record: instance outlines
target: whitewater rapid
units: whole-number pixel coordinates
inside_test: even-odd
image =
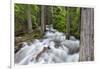
[[[66,35],[62,32],[57,31],[57,30],[52,27],[46,27],[47,32],[46,30],[44,37],[45,38],[40,39],[42,40],[38,39],[34,39],[32,43],[29,46],[27,42],[23,42],[23,46],[24,45],[16,54],[15,52],[14,60],[15,64],[22,65],[26,65],[35,64],[39,63],[40,64],[57,63],[73,62],[78,62],[79,58],[79,43],[80,41],[73,36],[70,36],[70,37],[69,41],[67,38],[66,40]]]

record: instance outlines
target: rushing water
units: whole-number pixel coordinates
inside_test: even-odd
[[[72,62],[78,62],[79,58],[79,40],[78,40],[73,36],[70,37],[70,40],[67,40],[65,34],[56,30],[57,29],[53,29],[52,27],[47,28],[49,27],[46,28],[47,31],[46,31],[43,39],[42,40],[36,39],[30,44],[32,45],[29,45],[25,42],[23,43],[24,47],[19,50],[15,55],[15,60],[14,58],[15,64],[27,65],[39,63],[41,64],[56,63]]]

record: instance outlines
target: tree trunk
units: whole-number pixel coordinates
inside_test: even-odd
[[[26,8],[27,14],[27,21],[28,29],[28,33],[32,33],[33,29],[32,31],[32,26],[31,13],[31,9],[30,5],[27,5],[27,10]]]
[[[41,34],[43,35],[45,31],[45,6],[43,4],[41,7]]]
[[[50,7],[49,6],[45,6],[45,23],[48,24],[50,23]]]
[[[45,6],[45,10],[44,8],[45,12],[44,10],[45,14],[45,24],[47,25],[51,25],[52,23],[52,7],[50,6]]]
[[[67,13],[67,17],[66,15],[67,19],[66,24],[66,38],[69,39],[70,35],[70,27],[71,21],[70,8],[68,6],[66,9]]]
[[[50,9],[51,13],[50,11],[51,16],[50,14],[51,17],[50,20],[50,24],[54,25],[53,24],[53,6],[51,6]]]
[[[93,61],[94,59],[94,9],[92,8],[82,8],[81,11],[81,29],[80,42],[80,54],[79,61]]]

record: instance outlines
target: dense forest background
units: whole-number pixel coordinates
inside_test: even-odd
[[[45,6],[36,5],[22,4],[15,4],[15,12],[14,10],[15,14],[15,36],[19,36],[23,37],[22,41],[29,41],[34,38],[41,38],[42,36],[43,31],[41,30],[41,26],[44,27],[46,26],[44,25],[50,25],[52,24],[54,28],[58,30],[59,31],[63,32],[67,35],[72,35],[79,39],[80,37],[80,8],[72,7],[56,6],[47,6],[49,5]],[[19,40],[16,42],[20,42]],[[45,29],[44,30],[45,32]]]

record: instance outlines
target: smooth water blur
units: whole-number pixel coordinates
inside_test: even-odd
[[[46,37],[41,40],[40,39],[36,39],[30,44],[32,45],[28,45],[25,41],[23,44],[25,46],[21,48],[15,55],[15,64],[27,65],[38,64],[36,63],[41,64],[56,63],[72,62],[78,62],[79,58],[79,51],[77,52],[75,51],[79,49],[79,40],[78,40],[73,36],[70,37],[70,40],[67,40],[65,34],[56,30],[55,28],[54,30],[52,26],[46,26],[46,28],[47,32],[46,30],[44,37]],[[71,55],[70,52],[73,52]]]

